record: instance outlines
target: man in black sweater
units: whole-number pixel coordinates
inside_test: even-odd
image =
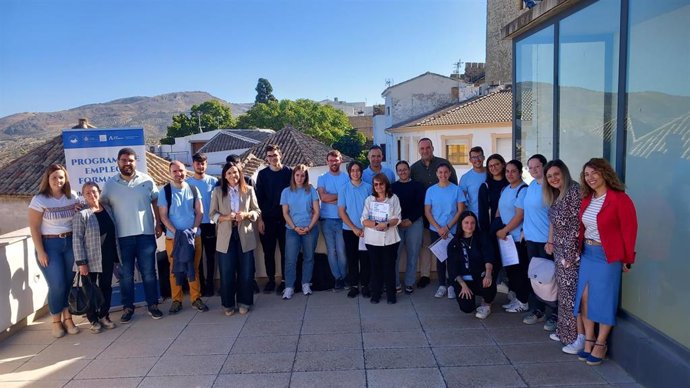
[[[259,206],[261,210],[261,215],[257,223],[264,254],[264,258],[268,282],[264,289],[264,293],[270,293],[274,291],[281,295],[285,287],[284,275],[285,267],[285,241],[286,236],[285,221],[280,203],[280,199],[283,189],[289,186],[292,178],[292,168],[282,165],[280,148],[276,145],[267,145],[265,151],[269,166],[259,171],[256,183],[256,193]],[[279,286],[276,290],[275,275],[276,271],[275,258],[276,240],[279,246],[281,259],[281,273],[284,277]]]

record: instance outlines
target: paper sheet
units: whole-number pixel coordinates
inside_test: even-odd
[[[514,240],[511,235],[507,235],[505,240],[498,238],[498,242],[499,246],[502,263],[504,267],[512,265],[519,264],[519,259],[517,249]]]
[[[359,240],[358,250],[361,251],[367,251],[366,244],[365,246],[365,241],[364,237],[360,237]]]
[[[448,238],[444,239],[440,238],[430,245],[429,248],[432,252],[438,259],[439,261],[444,262],[447,258],[447,247],[453,237],[452,233],[448,233]]]

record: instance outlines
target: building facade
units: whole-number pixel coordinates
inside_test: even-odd
[[[514,97],[513,132],[516,156],[524,162],[531,154],[542,153],[549,159],[561,158],[578,176],[584,163],[592,157],[603,157],[609,160],[624,180],[627,192],[636,204],[640,227],[637,242],[637,260],[631,272],[623,275],[619,325],[614,329],[609,347],[611,356],[642,384],[652,386],[690,386],[690,332],[686,329],[690,319],[690,259],[690,75],[690,0],[643,1],[639,0],[545,0],[502,27],[502,38],[512,40]]]

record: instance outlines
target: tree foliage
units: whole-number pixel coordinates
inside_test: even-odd
[[[257,93],[255,100],[255,103],[259,104],[260,103],[267,103],[271,101],[278,101],[272,94],[273,89],[270,83],[267,79],[263,78],[259,78],[255,89]]]
[[[346,115],[341,111],[327,105],[322,105],[307,99],[299,99],[294,101],[290,100],[270,101],[266,103],[256,104],[243,115],[239,116],[237,122],[237,128],[264,128],[273,129],[277,131],[289,125],[315,138],[328,145],[332,145],[336,140],[344,136],[351,126]]]
[[[337,149],[344,154],[352,157],[366,165],[368,164],[367,155],[364,146],[366,142],[366,137],[360,132],[353,128],[350,128],[345,135],[341,137],[333,144],[333,148]]]
[[[235,119],[232,115],[231,108],[216,100],[210,100],[201,104],[192,106],[191,111],[189,115],[183,113],[173,116],[173,124],[167,128],[166,137],[161,140],[161,144],[174,144],[174,138],[186,136],[196,133],[205,132],[225,128],[233,128],[235,125]]]

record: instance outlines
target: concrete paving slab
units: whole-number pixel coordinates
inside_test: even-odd
[[[324,371],[302,372],[293,372],[291,379],[291,387],[308,388],[322,388],[325,384],[330,388],[361,388],[366,387],[366,378],[364,370],[349,370],[345,371]]]
[[[365,349],[364,353],[366,369],[390,369],[411,368],[438,367],[430,348],[408,348],[403,350],[395,349]]]
[[[41,351],[47,347],[47,345],[6,345],[2,342],[0,342],[0,361],[5,362],[21,360],[27,360],[41,352]]]
[[[96,358],[101,359],[128,358],[149,357],[161,357],[175,340],[168,338],[153,338],[127,339],[120,338],[114,342]]]
[[[32,360],[25,363],[13,372],[0,375],[0,381],[10,381],[63,380],[69,380],[78,374],[91,361],[83,359],[74,358],[66,360],[54,362],[55,361],[36,361]]]
[[[288,388],[290,381],[290,373],[267,373],[265,374],[223,374],[219,375],[214,383],[213,387],[224,388],[248,387],[257,388]]]
[[[202,387],[211,387],[216,379],[216,375],[195,375],[193,376],[148,376],[139,384],[138,388],[179,388]]]
[[[301,334],[330,334],[353,333],[361,333],[362,327],[359,319],[351,318],[349,319],[337,319],[321,320],[305,321],[301,329]]]
[[[561,349],[563,345],[559,342],[555,342],[551,341],[551,343],[523,344],[515,345],[502,345],[501,348],[512,364],[533,363],[566,362],[575,361],[577,356],[564,353]]]
[[[340,333],[336,335],[330,334],[317,334],[301,335],[299,339],[298,348],[298,352],[311,351],[330,351],[352,349],[362,349],[362,336],[358,333]]]
[[[269,336],[290,335],[299,335],[303,323],[300,321],[285,321],[274,319],[273,320],[261,322],[246,322],[239,335],[241,337]]]
[[[27,382],[28,381],[8,382],[3,382],[2,387],[5,388],[28,388],[26,387],[35,388],[60,388],[66,385],[69,380],[39,380]]]
[[[537,343],[546,344],[555,342],[549,339],[549,332],[545,331],[539,323],[535,325],[523,325],[523,327],[507,328],[492,328],[488,329],[488,333],[493,337],[498,344],[504,345],[515,344]]]
[[[295,352],[283,352],[279,353],[257,353],[235,354],[229,355],[222,368],[220,374],[226,374],[262,373],[291,372],[295,357]]]
[[[165,352],[165,356],[171,355],[227,355],[235,342],[235,337],[205,338],[178,338],[169,346]]]
[[[3,341],[3,345],[49,345],[58,340],[51,334],[50,330],[23,330],[11,336]]]
[[[12,361],[6,360],[0,361],[0,374],[10,373],[11,372],[18,368],[22,365],[27,362],[28,357],[27,359],[20,359]]]
[[[421,330],[417,330],[413,331],[387,332],[367,333],[363,333],[364,349],[384,348],[407,348],[428,347],[429,344],[425,335]]]
[[[523,387],[527,386],[520,376],[512,366],[508,365],[493,365],[491,366],[453,367],[445,367],[441,368],[443,375],[448,387]]]
[[[121,378],[99,379],[94,379],[72,380],[67,383],[64,388],[92,388],[96,387],[101,388],[136,388],[142,380],[141,376],[134,378]]]
[[[606,362],[609,360],[605,360],[602,364],[594,368],[593,369],[602,377],[609,383],[614,384],[635,384],[635,380],[622,368],[614,362]]]
[[[293,367],[293,371],[324,371],[343,370],[364,369],[364,358],[361,350],[341,350],[338,351],[297,352],[295,362]]]
[[[455,346],[437,347],[431,348],[434,354],[438,365],[442,367],[451,366],[495,365],[508,364],[509,362],[500,348],[494,345],[486,345],[484,346]]]
[[[274,336],[252,337],[241,337],[237,338],[229,354],[248,353],[258,353],[281,352],[295,352],[296,350],[299,337],[298,335],[290,335],[286,336]]]
[[[244,322],[237,320],[226,320],[226,322],[219,324],[191,324],[184,328],[177,339],[182,339],[189,338],[187,339],[208,338],[233,338],[238,336],[244,324]]]
[[[492,345],[496,343],[485,329],[449,329],[444,331],[426,331],[426,335],[430,344],[432,347],[451,346],[465,346],[488,345]]]
[[[33,361],[54,361],[54,362],[76,358],[85,359],[94,359],[105,350],[108,345],[107,343],[83,343],[74,341],[70,342],[66,341],[59,341],[52,344],[32,358]]]
[[[366,319],[362,318],[362,332],[391,332],[410,331],[423,330],[418,320],[392,320],[374,319],[368,318]]]
[[[571,385],[594,384],[605,384],[606,382],[595,370],[595,368],[575,359],[574,361],[568,362],[551,363],[529,364],[524,364],[516,366],[517,371],[523,378],[527,384],[531,386],[546,385]]]
[[[410,368],[406,369],[390,369],[366,370],[368,386],[380,388],[396,388],[400,387],[413,388],[438,388],[447,387],[438,368]]]
[[[93,379],[108,378],[131,377],[144,377],[159,359],[156,357],[142,357],[140,358],[102,359],[94,360],[75,377],[75,379]]]
[[[177,355],[173,356],[164,355],[158,361],[148,373],[147,376],[184,376],[197,375],[218,374],[227,356],[224,355],[189,356],[191,355],[179,356]]]

